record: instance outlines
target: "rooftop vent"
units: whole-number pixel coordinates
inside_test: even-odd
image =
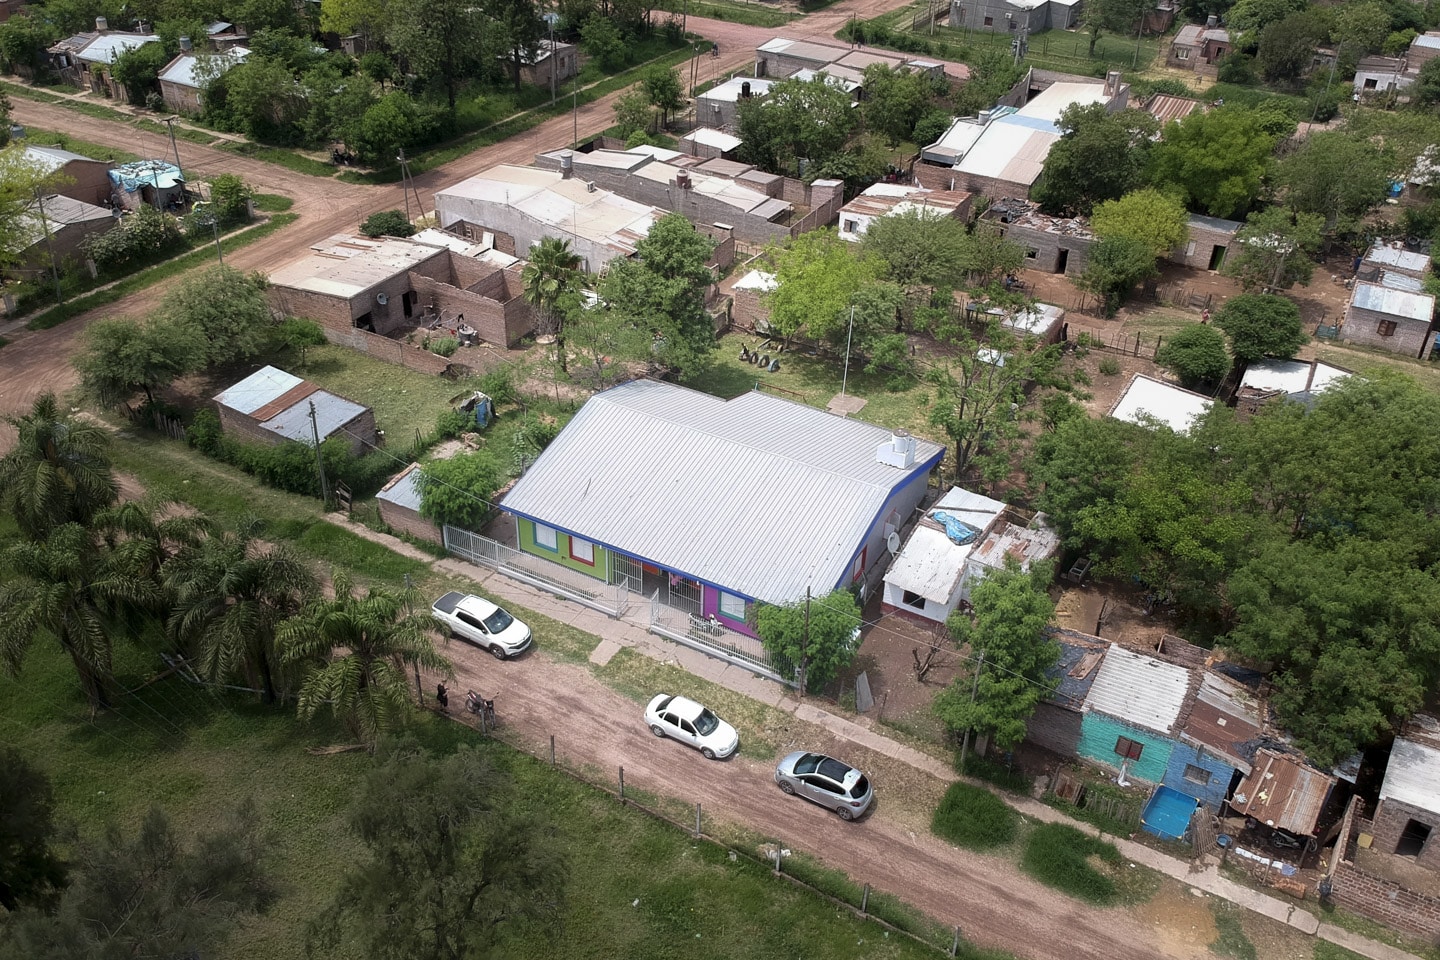
[[[569,150],[565,150],[560,152],[560,167],[562,175],[562,179],[570,179],[573,174],[573,151]]]
[[[914,464],[916,452],[916,441],[914,437],[904,430],[894,432],[889,440],[879,445],[877,449],[877,462],[902,469],[907,469]]]
[[[108,29],[108,19],[103,16],[97,16],[95,22],[96,30],[100,33],[106,33]]]
[[[191,38],[187,36],[183,36],[179,38],[179,48],[182,53],[189,53],[193,52],[193,44]]]

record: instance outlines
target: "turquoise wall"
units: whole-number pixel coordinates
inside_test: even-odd
[[[1143,745],[1140,760],[1131,762],[1127,768],[1127,776],[1160,785],[1164,777],[1175,742],[1164,736],[1123,722],[1103,714],[1088,710],[1083,716],[1077,752],[1082,757],[1118,769],[1126,760],[1115,752],[1116,740],[1122,736]]]

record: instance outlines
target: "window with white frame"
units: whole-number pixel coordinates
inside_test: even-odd
[[[721,592],[719,596],[718,611],[720,615],[731,620],[743,622],[745,618],[745,610],[746,606],[744,598],[729,593]]]
[[[572,559],[588,565],[594,565],[594,546],[591,542],[572,536],[569,539],[569,552]]]
[[[558,551],[557,531],[553,528],[536,522],[535,527],[534,537],[537,547],[553,551]]]

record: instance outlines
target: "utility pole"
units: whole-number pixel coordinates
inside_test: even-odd
[[[810,634],[811,604],[811,589],[807,585],[804,619],[804,629],[801,646],[800,681],[799,693],[803,700],[806,690],[808,666],[808,649]]]
[[[572,148],[578,148],[578,90],[579,72],[578,69],[572,83]]]
[[[971,704],[975,703],[978,696],[978,684],[983,667],[985,654],[982,649],[975,670],[974,679],[972,687]],[[970,739],[971,729],[967,726],[962,743],[962,747],[959,764],[959,770],[963,775]]]
[[[171,116],[162,120],[167,126],[172,144],[176,161],[177,170],[183,170],[178,149],[178,144],[174,133],[173,124],[178,121],[178,116]]]
[[[43,196],[38,186],[34,191],[37,207],[46,241],[47,251],[54,283],[57,303],[62,302],[62,292],[54,255],[53,238],[48,223],[48,218],[45,213]]]
[[[550,48],[549,52],[550,66],[550,72],[551,104],[556,101],[556,80],[558,57],[554,41],[554,19],[556,14],[552,12],[545,16],[549,27],[549,36]]]
[[[312,398],[309,402],[309,417],[311,421],[319,482],[323,502],[328,510],[330,499],[327,479],[325,473],[318,429],[316,409]]]
[[[842,386],[841,397],[845,396],[848,383],[848,366],[850,361],[851,349],[851,339],[853,335],[853,326],[855,311],[855,304],[851,303],[849,322],[847,332],[847,342],[845,360],[842,375]]]
[[[211,225],[215,243],[217,250],[217,257],[221,266],[223,266],[223,250],[218,233],[218,217],[212,208],[210,214]]]

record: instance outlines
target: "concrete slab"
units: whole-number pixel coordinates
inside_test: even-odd
[[[604,638],[589,655],[589,661],[598,666],[603,666],[609,662],[617,652],[623,649],[624,645],[610,638]]]
[[[827,405],[827,412],[843,416],[858,414],[869,403],[866,399],[851,395],[839,394],[832,398]]]
[[[1331,924],[1321,923],[1315,933],[1318,937],[1374,960],[1419,960],[1414,955],[1392,946],[1369,939]]]

